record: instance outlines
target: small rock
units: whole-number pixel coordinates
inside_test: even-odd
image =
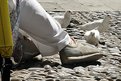
[[[63,71],[62,72],[58,72],[59,77],[62,79],[67,79],[68,77],[68,76],[72,75]]]
[[[79,32],[83,34],[84,34],[84,30],[80,30]]]
[[[76,73],[80,73],[84,75],[86,73],[85,68],[84,68],[80,66],[81,67],[76,67],[73,69]]]
[[[115,81],[110,77],[106,77],[107,80],[110,81]]]
[[[28,71],[44,71],[44,68],[39,68],[36,67],[32,68],[28,68]]]
[[[60,71],[60,72],[64,72],[63,71],[67,73],[71,73],[69,74],[75,73],[72,69],[68,68],[64,68],[64,66]]]
[[[74,27],[76,25],[72,23],[71,22],[69,27]]]
[[[102,81],[108,81],[110,80],[104,79],[99,80]]]
[[[45,65],[44,68],[49,71],[50,70],[53,68],[49,65]]]
[[[63,67],[59,65],[59,66],[56,67],[59,69],[61,69]]]
[[[107,49],[111,52],[109,53],[120,53],[120,49],[119,51],[118,47],[113,48],[115,47],[111,48],[109,48]]]
[[[49,74],[51,75],[47,75],[46,78],[56,78],[57,76],[53,74]]]
[[[120,79],[115,80],[117,81],[121,81],[121,77]]]
[[[117,78],[117,74],[110,74],[110,75],[112,79],[116,79]]]
[[[106,47],[108,47],[112,48],[116,46],[115,45],[109,42],[109,41],[104,43],[108,46]]]
[[[102,79],[100,78],[102,77],[98,76],[93,77],[96,79],[94,80],[100,81]]]
[[[84,77],[83,76],[82,81],[97,81],[93,78],[88,78]]]
[[[53,74],[57,72],[53,70],[52,70],[51,70],[47,73],[49,74]]]
[[[118,56],[121,57],[121,54],[117,53],[109,53],[114,56]]]
[[[11,81],[23,81],[21,79],[17,78],[12,78]]]
[[[89,69],[90,70],[97,72],[103,72],[109,67],[97,66],[90,66]]]
[[[115,74],[117,72],[114,70],[118,69],[114,66],[110,66],[106,71],[108,74],[112,73],[110,74]]]
[[[48,79],[44,80],[46,81],[56,81],[54,79],[50,78]]]

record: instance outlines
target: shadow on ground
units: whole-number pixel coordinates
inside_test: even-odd
[[[52,62],[47,60],[46,61],[42,61],[41,59],[41,61],[35,60],[28,60],[30,61],[21,62],[20,64],[16,65],[13,66],[13,69],[20,69],[18,70],[23,69],[27,69],[33,67],[41,67],[42,68],[46,65],[50,65],[52,67],[56,67],[61,65],[63,67],[74,69],[72,68],[79,66],[86,67],[90,65],[100,65],[102,64],[98,61],[84,62],[73,64],[67,64],[63,65],[56,62]]]

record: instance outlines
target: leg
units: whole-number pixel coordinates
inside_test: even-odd
[[[12,63],[10,59],[11,58],[4,58],[3,62],[4,62],[3,66],[1,70],[2,77],[2,81],[10,81],[10,71],[12,67]]]
[[[72,45],[68,44],[72,41],[70,37],[67,32],[62,29],[59,23],[55,22],[55,21],[42,7],[36,0],[23,0],[23,2],[21,2],[22,8],[21,6],[20,13],[20,28],[32,37],[35,41],[34,43],[35,43],[38,49],[41,49],[40,52],[46,54],[46,53],[47,49],[45,48],[44,50],[41,46],[47,47],[51,47],[54,49],[48,52],[51,53],[55,52],[58,53],[60,50],[60,55],[61,61],[63,64],[65,63],[69,64],[68,63],[82,62],[82,56],[89,56],[83,58],[83,61],[97,60],[98,59],[102,57],[103,55],[99,53],[99,51],[95,48],[89,47],[91,46],[77,45],[79,44],[75,45],[74,46],[74,42]],[[48,54],[46,55],[51,55],[53,54]],[[79,58],[77,60],[77,57],[81,57]],[[41,51],[43,49],[43,52]],[[88,58],[89,58],[91,59],[89,60]]]
[[[43,55],[48,55],[57,54],[58,52],[59,51],[69,43],[70,39],[69,35],[62,29],[60,24],[56,22],[55,21],[43,8],[36,0],[23,0],[22,2],[21,0],[20,16],[20,29],[21,29],[31,36],[31,37],[36,40],[34,42],[35,44]],[[46,49],[47,48],[49,49]]]
[[[3,61],[3,59],[0,54],[0,72],[2,67]]]

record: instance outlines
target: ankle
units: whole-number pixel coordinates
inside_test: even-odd
[[[77,42],[72,36],[71,39],[68,45],[67,46],[73,47],[77,47]]]

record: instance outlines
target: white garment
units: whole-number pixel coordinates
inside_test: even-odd
[[[9,5],[9,12],[11,13],[13,9],[14,11],[16,8],[16,0],[10,0],[8,1]]]
[[[59,23],[55,22],[55,21],[43,8],[36,0],[22,0],[20,6],[20,28],[32,37],[32,39],[37,47],[39,49],[43,56],[48,55],[56,54],[63,48],[71,41],[71,39],[67,32],[64,31],[61,27]]]

